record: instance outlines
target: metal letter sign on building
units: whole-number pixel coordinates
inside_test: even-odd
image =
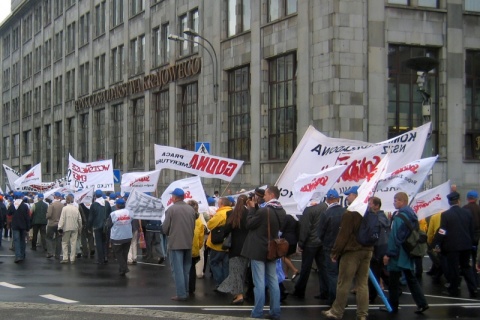
[[[201,153],[206,154],[210,154],[210,143],[208,142],[195,142],[195,151]]]

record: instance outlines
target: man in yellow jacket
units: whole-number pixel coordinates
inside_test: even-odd
[[[228,275],[229,265],[229,258],[226,250],[222,249],[222,242],[218,243],[212,243],[212,232],[209,233],[206,244],[210,249],[210,265],[214,280],[217,288]],[[216,212],[207,223],[207,228],[212,231],[216,228],[224,226],[226,224],[227,212],[232,210],[230,201],[227,198],[223,197],[218,200],[218,208]]]

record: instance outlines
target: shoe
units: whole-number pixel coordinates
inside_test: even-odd
[[[127,261],[127,265],[133,265],[133,261]]]
[[[425,311],[429,309],[429,307],[427,304],[426,306],[420,307],[417,308],[414,312],[417,314],[421,314]]]
[[[54,256],[52,254],[48,254],[47,253],[46,258],[51,258]]]
[[[165,260],[165,259],[166,258],[162,257],[158,259],[158,264],[162,264]]]
[[[280,301],[282,302],[287,299],[287,298],[289,294],[290,293],[286,292],[280,295]]]
[[[176,296],[174,296],[170,298],[172,299],[170,300],[177,301],[186,301],[187,299],[186,297],[184,298]]]
[[[71,260],[70,263],[71,264],[75,264],[75,260]]]
[[[61,260],[60,263],[62,264],[66,264],[70,261],[66,260]]]
[[[333,314],[332,314],[330,310],[325,310],[327,311],[322,311],[322,315],[323,315],[329,319],[341,319],[341,317],[338,317]]]
[[[392,306],[392,311],[387,311],[389,310],[385,307],[379,307],[379,309],[378,310],[383,312],[396,313],[394,314],[398,313],[398,308],[393,308]]]
[[[137,263],[137,260],[133,260],[132,263],[134,265],[138,264]]]
[[[79,252],[76,256],[77,258],[81,258],[82,256]]]
[[[93,257],[95,254],[95,250],[91,250],[90,253],[90,257]]]
[[[234,300],[230,303],[233,305],[242,305],[244,303],[244,299],[243,298],[239,298],[241,299]]]
[[[23,259],[15,259],[14,261],[15,263],[19,263],[23,262]]]
[[[292,276],[291,281],[294,281],[297,276],[299,276],[299,272],[297,272]]]

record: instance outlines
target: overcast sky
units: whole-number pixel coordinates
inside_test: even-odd
[[[11,0],[0,0],[0,24],[3,22],[4,18],[10,14],[11,8]]]

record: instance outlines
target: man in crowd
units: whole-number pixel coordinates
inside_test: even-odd
[[[47,239],[47,258],[55,257],[55,259],[60,259],[61,249],[61,243],[62,239],[60,234],[58,232],[58,224],[61,214],[62,210],[64,206],[61,202],[62,198],[62,194],[59,192],[55,192],[53,202],[48,206],[46,218],[47,218],[46,241]]]
[[[287,214],[278,200],[280,194],[279,189],[275,186],[269,186],[265,191],[264,199],[266,203],[261,207],[252,200],[248,201],[249,211],[247,218],[247,228],[249,231],[242,250],[242,256],[251,259],[251,266],[254,285],[254,292],[255,300],[254,307],[251,313],[251,318],[264,318],[263,310],[265,303],[265,288],[267,283],[269,291],[270,301],[269,305],[270,311],[267,317],[271,319],[280,319],[280,293],[276,269],[276,261],[267,261],[268,243],[269,239],[268,234],[270,228],[270,239],[277,238],[281,226]]]
[[[477,244],[480,240],[480,207],[478,204],[478,193],[476,190],[472,190],[467,193],[467,204],[463,208],[471,212],[472,216],[473,223],[474,229],[474,243]],[[474,279],[478,288],[480,285],[480,279],[478,274],[476,273],[475,266],[473,266]],[[476,261],[477,257],[477,251],[472,249],[472,261]]]
[[[90,230],[93,229],[95,240],[96,247],[97,259],[96,263],[100,265],[108,263],[107,253],[106,248],[106,236],[104,233],[104,227],[106,219],[111,214],[111,208],[109,204],[103,197],[103,192],[100,190],[96,190],[94,195],[95,199],[94,203],[90,206],[90,212],[88,220],[88,227]]]
[[[176,287],[176,296],[170,298],[175,301],[183,301],[187,300],[189,280],[189,276],[192,260],[192,240],[194,235],[195,221],[195,211],[191,206],[184,202],[184,191],[179,188],[175,188],[171,194],[172,198],[174,204],[166,210],[164,223],[162,225],[163,233],[168,236],[168,247],[170,264]]]
[[[61,262],[63,264],[68,263],[70,258],[70,263],[75,263],[76,253],[76,247],[78,232],[82,227],[82,219],[78,208],[74,204],[74,195],[67,195],[66,200],[66,204],[62,210],[58,225],[58,230],[62,235],[62,244],[63,258]],[[68,253],[70,248],[70,254]]]
[[[451,207],[441,214],[441,218],[440,227],[435,235],[433,243],[434,247],[438,246],[443,255],[445,255],[448,265],[448,273],[446,274],[450,283],[447,294],[455,297],[459,296],[460,276],[464,276],[471,298],[475,298],[477,294],[473,271],[469,263],[472,247],[476,245],[474,241],[474,229],[472,215],[469,211],[460,207],[459,204],[460,195],[456,192],[452,192],[446,196]]]
[[[129,272],[127,264],[128,254],[130,247],[132,236],[132,228],[131,224],[132,220],[132,213],[127,209],[125,209],[125,201],[122,197],[115,200],[116,210],[111,213],[108,222],[111,234],[110,238],[112,242],[113,250],[119,264],[119,275],[122,276]]]
[[[35,251],[36,250],[38,233],[40,232],[41,240],[41,244],[44,251],[47,251],[46,240],[46,234],[47,216],[46,218],[48,208],[48,204],[44,202],[44,196],[42,193],[38,193],[37,196],[38,201],[32,205],[32,215],[31,219],[32,223],[33,233],[31,249]]]
[[[11,225],[13,233],[13,239],[15,250],[15,263],[19,263],[24,261],[25,257],[25,250],[26,244],[25,242],[26,236],[30,228],[30,223],[29,208],[27,204],[23,201],[23,194],[20,192],[15,192],[14,195],[15,199],[13,204],[9,207],[8,211],[8,215],[12,216],[12,221]]]

